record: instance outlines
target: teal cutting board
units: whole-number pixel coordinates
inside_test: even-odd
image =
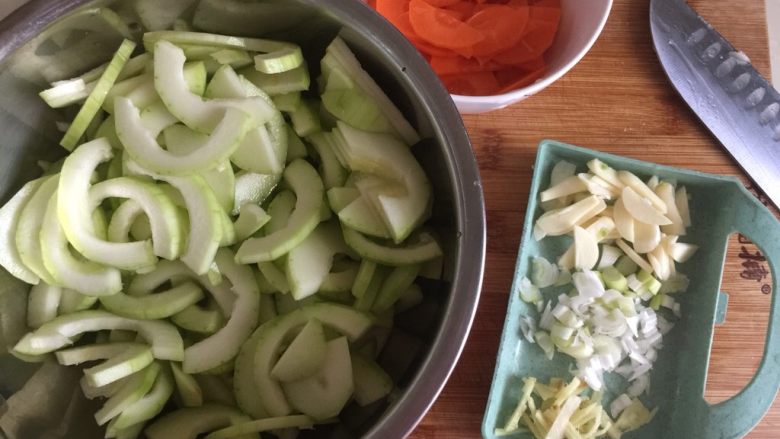
[[[780,223],[737,179],[668,167],[546,140],[539,146],[506,319],[490,394],[481,430],[484,438],[495,438],[494,429],[503,425],[516,406],[524,377],[533,376],[545,382],[552,377],[570,378],[571,358],[557,352],[553,361],[548,360],[541,349],[522,338],[519,318],[524,315],[539,317],[535,307],[522,301],[517,290],[520,278],[530,275],[530,260],[534,255],[554,260],[568,248],[572,238],[564,236],[535,241],[532,234],[533,223],[543,213],[538,200],[538,192],[548,187],[551,170],[558,161],[565,160],[578,165],[578,172],[587,172],[586,163],[596,157],[616,169],[631,171],[645,180],[653,175],[686,186],[689,194],[692,225],[679,241],[699,245],[699,250],[688,262],[678,265],[678,270],[691,278],[688,291],[674,296],[681,304],[683,316],[663,339],[663,347],[650,375],[650,393],[642,397],[644,404],[660,409],[653,420],[639,430],[625,434],[624,439],[713,439],[742,437],[757,423],[769,408],[780,386],[780,307],[776,293],[772,299],[764,356],[754,378],[740,393],[728,400],[710,406],[703,398],[714,325],[727,316],[727,295],[719,293],[729,234],[740,232],[755,242],[765,255],[771,268],[775,292],[780,278]],[[616,374],[608,374],[605,404],[625,390],[626,382]],[[568,291],[569,286],[558,290],[545,288],[545,298],[551,298]],[[529,432],[519,432],[506,437],[521,439],[533,437]]]

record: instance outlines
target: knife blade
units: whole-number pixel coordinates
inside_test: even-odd
[[[650,22],[654,46],[665,72],[678,92],[700,119],[723,145],[743,169],[776,206],[780,206],[780,94],[754,68],[745,54],[739,51],[686,3],[682,0],[651,0],[650,11]]]

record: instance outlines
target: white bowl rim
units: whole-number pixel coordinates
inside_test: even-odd
[[[607,4],[597,26],[595,31],[591,36],[583,47],[571,60],[548,76],[525,87],[509,92],[501,94],[485,96],[477,96],[461,95],[451,94],[452,98],[459,104],[467,104],[496,105],[503,106],[508,105],[521,99],[532,95],[542,90],[559,79],[567,73],[578,63],[579,63],[595,43],[601,34],[605,26],[615,0],[607,0]]]

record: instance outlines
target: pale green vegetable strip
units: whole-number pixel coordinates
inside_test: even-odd
[[[115,54],[110,63],[99,79],[97,84],[90,94],[79,112],[59,144],[69,151],[73,150],[83,135],[88,126],[99,110],[108,92],[115,82],[136,46],[135,43],[129,40],[125,40]]]

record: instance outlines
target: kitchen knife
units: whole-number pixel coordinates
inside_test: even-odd
[[[682,0],[651,0],[650,21],[654,45],[660,61],[673,85],[701,120],[720,141],[739,164],[776,206],[780,206],[780,94],[756,71],[745,54],[737,50],[707,22]]]

